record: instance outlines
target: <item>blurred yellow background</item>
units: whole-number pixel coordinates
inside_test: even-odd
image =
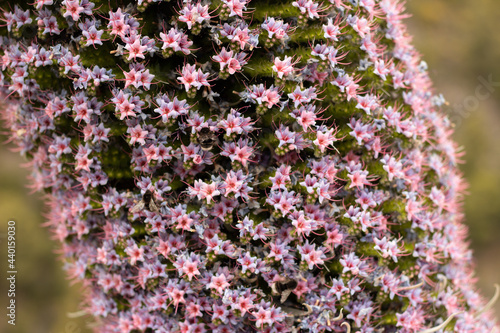
[[[414,44],[426,60],[437,91],[442,92],[450,104],[446,110],[456,125],[455,140],[465,147],[466,155],[462,169],[470,185],[465,207],[467,222],[470,227],[471,243],[477,260],[478,285],[487,299],[493,295],[493,283],[500,283],[500,157],[500,84],[493,88],[490,98],[476,98],[476,87],[480,84],[478,77],[486,79],[491,75],[493,82],[500,82],[500,0],[409,0],[407,10],[414,16],[406,21],[414,38]],[[26,185],[28,171],[19,167],[24,161],[16,153],[8,151],[6,145],[0,145],[0,234],[6,233],[6,222],[10,219],[17,221],[17,324],[15,329],[7,325],[3,313],[0,322],[0,332],[59,333],[83,333],[91,331],[84,324],[91,320],[87,317],[69,318],[66,313],[78,311],[79,295],[79,285],[70,286],[53,251],[57,246],[50,240],[48,231],[39,225],[43,224],[41,194],[30,195]],[[2,271],[0,282],[0,309],[6,305],[6,280]],[[6,262],[5,238],[1,238],[0,262]],[[497,304],[497,318],[500,318],[500,304]],[[6,137],[0,137],[3,143]]]

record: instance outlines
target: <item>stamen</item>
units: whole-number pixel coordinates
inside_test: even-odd
[[[439,325],[435,327],[418,332],[419,333],[432,333],[444,328],[455,316],[460,314],[463,312],[458,312],[449,316],[444,322]]]
[[[76,318],[81,317],[87,314],[89,314],[85,311],[87,310],[79,310],[81,311],[72,312],[68,312],[67,315],[68,318]]]
[[[438,293],[439,293],[445,289],[448,282],[448,280],[446,276],[442,274],[438,274],[437,277],[440,282],[436,285],[437,289]]]
[[[398,291],[404,291],[416,289],[420,287],[425,283],[423,281],[415,285],[411,286],[411,285],[409,286],[398,288]]]
[[[313,311],[312,307],[306,303],[303,303],[303,305],[307,308],[307,312],[304,315],[304,316],[309,315],[313,312]]]
[[[346,326],[346,333],[350,333],[351,332],[351,328],[349,323],[348,322],[344,322],[339,326]]]
[[[340,312],[338,316],[331,319],[332,322],[333,320],[333,322],[341,320],[343,317],[343,307],[340,311]]]
[[[374,279],[374,285],[377,286],[381,280],[385,277],[385,274],[383,274],[379,276]]]
[[[495,289],[495,293],[491,300],[480,310],[476,313],[475,317],[477,318],[479,316],[483,313],[487,311],[492,308],[498,299],[500,295],[500,287],[498,284],[494,284]]]

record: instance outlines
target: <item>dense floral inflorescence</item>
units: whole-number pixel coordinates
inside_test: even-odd
[[[460,208],[464,184],[456,166],[460,159],[448,119],[439,110],[444,98],[433,94],[425,66],[412,46],[403,23],[403,4],[397,0],[279,0],[186,0],[182,2],[112,0],[38,0],[0,9],[0,75],[2,95],[10,100],[2,115],[20,152],[31,161],[33,189],[46,192],[49,205],[48,224],[61,245],[68,276],[84,283],[89,289],[84,310],[99,319],[98,332],[336,332],[354,330],[362,332],[418,332],[423,331],[488,332],[496,329],[490,311],[475,289],[472,265]]]

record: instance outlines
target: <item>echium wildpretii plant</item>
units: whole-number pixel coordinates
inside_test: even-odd
[[[49,209],[47,224],[60,242],[68,276],[88,286],[84,310],[98,319],[97,332],[488,332],[496,330],[490,309],[497,295],[487,305],[476,291],[461,206],[464,183],[456,165],[460,158],[448,119],[438,110],[445,100],[433,94],[425,63],[421,61],[401,20],[405,17],[403,3],[397,0],[322,1],[304,0],[196,0],[176,1],[78,0],[21,0],[2,5],[0,35],[1,90],[6,101],[2,114],[12,139],[32,166],[32,189],[46,192]]]

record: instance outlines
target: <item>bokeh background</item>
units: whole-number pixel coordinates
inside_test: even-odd
[[[465,205],[465,211],[470,231],[470,242],[476,256],[478,285],[485,297],[490,298],[494,292],[493,283],[500,283],[500,56],[500,0],[407,0],[407,12],[413,16],[406,20],[415,45],[429,66],[429,70],[437,91],[442,92],[449,103],[445,110],[456,125],[455,139],[466,151],[465,162],[461,167],[470,185]],[[78,311],[80,285],[70,286],[64,275],[61,264],[53,252],[56,248],[47,230],[40,226],[43,222],[41,197],[39,193],[31,194],[26,186],[28,170],[18,167],[25,162],[14,152],[8,151],[9,145],[0,145],[0,267],[5,267],[6,259],[5,233],[7,220],[14,219],[17,223],[17,319],[15,328],[7,325],[3,310],[0,319],[0,332],[59,333],[82,333],[91,332],[85,325],[92,320],[87,317],[69,318],[67,313]],[[480,85],[479,76],[487,80],[489,76],[498,85],[492,88],[487,98],[476,95],[476,89]],[[0,283],[0,309],[6,307],[6,280],[2,269]],[[496,304],[497,318],[500,318],[500,304]],[[0,136],[2,143],[7,139]],[[488,91],[482,88],[481,93]]]

